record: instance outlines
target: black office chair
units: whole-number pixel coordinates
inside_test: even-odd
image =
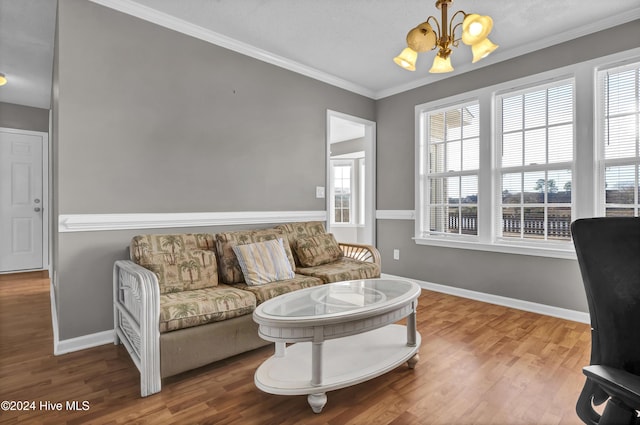
[[[577,415],[587,424],[640,424],[638,413],[640,409],[640,218],[606,218],[578,219],[572,223],[571,230],[588,302],[592,331],[591,336],[592,344],[590,366],[584,367],[582,372],[588,376],[576,406]],[[594,410],[593,405],[600,405],[607,401],[602,417]]]

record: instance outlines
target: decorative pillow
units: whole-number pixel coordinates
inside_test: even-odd
[[[297,241],[295,251],[302,267],[311,267],[329,263],[336,261],[342,257],[343,253],[332,233],[326,233],[320,235],[304,238],[299,238]]]
[[[233,246],[267,241],[282,238],[285,251],[292,267],[295,263],[288,239],[282,230],[272,228],[268,229],[243,231],[235,231],[215,234],[219,266],[219,271],[222,282],[229,284],[243,283],[244,279],[241,267],[233,250]]]
[[[279,238],[280,239],[241,245],[235,245],[232,247],[243,273],[245,281],[248,285],[253,286],[265,284],[271,282],[289,279],[293,278],[295,275],[284,248],[283,239]]]
[[[197,289],[210,288],[218,285],[218,276],[215,252],[206,250],[192,250],[180,252],[173,254],[165,252],[148,253],[143,257],[145,261],[140,263],[140,265],[154,272],[158,279],[159,288],[161,294],[171,293]]]
[[[275,226],[275,229],[278,229],[284,232],[288,239],[293,256],[294,262],[292,265],[301,265],[299,258],[297,256],[295,249],[296,243],[299,238],[304,238],[314,236],[321,234],[326,234],[324,223],[320,221],[310,221],[308,222],[298,222],[282,224]]]

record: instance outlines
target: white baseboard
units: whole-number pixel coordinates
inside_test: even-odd
[[[57,309],[56,300],[55,296],[56,274],[50,275],[50,293],[51,309],[52,321],[53,341],[54,355],[57,355],[57,349],[59,338],[59,331],[57,317]]]
[[[484,293],[455,287],[423,281],[387,274],[382,274],[382,277],[391,279],[395,278],[413,281],[420,285],[422,288],[433,291],[489,303],[540,314],[550,316],[582,323],[590,324],[590,318],[588,313],[556,307],[538,303]]]
[[[54,280],[58,277],[54,274],[53,278],[50,281],[50,292],[51,306],[53,337],[53,351],[54,355],[60,355],[102,345],[114,342],[114,330],[109,330],[105,331],[64,340],[59,340],[59,331],[57,313],[57,308],[54,287]]]

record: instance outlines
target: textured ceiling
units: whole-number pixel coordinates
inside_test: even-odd
[[[0,87],[0,102],[4,102],[49,109],[50,105],[56,6],[56,0],[0,0],[0,72],[6,75],[9,82],[4,86]]]
[[[453,52],[452,61],[455,70],[453,74],[436,75],[427,73],[435,53],[429,52],[420,55],[416,71],[412,73],[399,68],[391,60],[403,47],[407,31],[432,15],[440,16],[434,0],[186,0],[92,0],[97,3],[190,34],[373,98],[379,98],[529,52],[640,18],[640,0],[564,0],[560,1],[526,0],[455,0],[450,10],[491,15],[494,21],[494,30],[489,38],[501,47],[483,61],[471,65],[471,50],[462,44]],[[0,101],[48,108],[51,89],[52,50],[55,18],[55,0],[0,0],[0,72],[5,72],[15,86],[0,87]]]
[[[435,0],[241,0],[190,0],[177,2],[173,0],[134,0],[137,3],[274,54],[347,81],[360,87],[363,93],[378,97],[392,91],[425,84],[452,74],[436,76],[428,73],[434,54],[429,52],[420,55],[416,72],[408,72],[396,66],[391,60],[405,45],[406,33],[430,15],[440,17],[440,11],[435,6]],[[506,59],[609,27],[640,18],[640,0],[564,0],[560,1],[538,0],[453,0],[451,10],[493,16],[494,29],[489,38],[501,47],[485,60],[472,65],[470,48],[461,43],[452,56],[452,63],[458,73]]]

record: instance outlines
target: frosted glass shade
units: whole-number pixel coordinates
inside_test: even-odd
[[[431,73],[444,73],[453,71],[454,69],[451,64],[450,57],[444,58],[438,55],[436,55],[434,59],[433,65],[429,71]]]
[[[493,26],[493,21],[491,17],[487,16],[483,16],[476,14],[469,14],[464,19],[462,27],[462,41],[468,45],[474,45],[486,39],[491,31]]]
[[[0,86],[6,85],[7,81],[5,74],[1,73],[0,74]]]
[[[473,57],[472,64],[482,59],[487,56],[492,52],[500,46],[493,44],[487,37],[479,43],[473,45],[472,48]]]
[[[415,65],[417,58],[417,52],[411,48],[407,47],[396,57],[393,59],[396,64],[401,67],[407,70],[411,71],[415,71]]]
[[[434,49],[436,45],[436,35],[429,23],[425,22],[410,30],[406,38],[408,47],[417,52],[425,52]]]

